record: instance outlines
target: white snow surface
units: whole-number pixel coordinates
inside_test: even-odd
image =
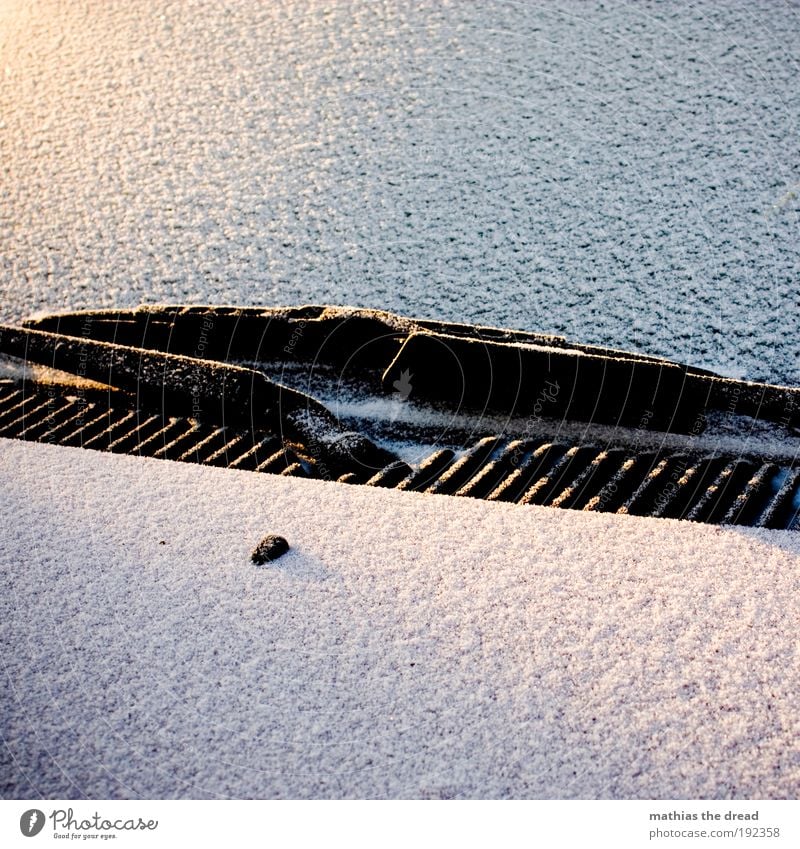
[[[421,316],[563,334],[574,340],[668,356],[748,378],[800,384],[799,329],[798,6],[791,3],[654,3],[274,2],[1,0],[0,5],[0,322],[40,311],[167,302],[264,304],[343,303]],[[0,796],[9,797],[477,796],[482,797],[796,797],[800,794],[797,535],[512,506],[240,473],[0,440],[0,631],[5,679],[0,690]],[[266,533],[283,533],[294,549],[272,568],[254,568],[248,553]]]
[[[406,314],[566,334],[577,341],[665,355],[755,379],[798,384],[800,213],[798,5],[790,2],[481,2],[341,0],[304,2],[112,0],[2,0],[0,21],[0,319],[17,319],[37,310],[185,301],[274,305],[319,302],[383,308]]]
[[[0,511],[2,515],[0,621],[6,682],[1,692],[4,797],[455,797],[796,798],[800,791],[798,622],[800,618],[800,536],[792,533],[712,528],[670,521],[515,506],[271,476],[0,440]],[[248,559],[253,546],[267,533],[283,534],[293,549],[272,566],[256,567]]]

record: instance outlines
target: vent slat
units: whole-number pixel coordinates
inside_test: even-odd
[[[451,494],[466,483],[473,475],[477,474],[480,469],[497,447],[500,442],[499,437],[487,437],[482,439],[457,461],[439,478],[426,489],[427,492],[435,494]]]
[[[434,450],[413,469],[400,459],[372,473],[363,468],[335,470],[339,481],[387,488],[557,507],[739,525],[797,529],[800,524],[800,469],[795,462],[634,449],[620,445],[599,449],[593,445],[488,435],[474,441],[459,457],[451,447]],[[277,433],[220,427],[182,417],[165,418],[154,411],[130,409],[128,396],[75,392],[73,388],[20,390],[18,382],[0,380],[0,435],[52,444],[73,446],[298,477],[331,477],[325,466],[318,464],[309,448],[301,443],[285,444]]]
[[[204,462],[207,465],[213,465],[223,467],[229,467],[228,459],[230,455],[235,453],[237,447],[246,441],[246,434],[236,434],[221,447],[206,458]]]
[[[488,462],[461,487],[455,493],[456,495],[477,498],[484,498],[500,484],[515,468],[514,463],[526,454],[531,448],[531,442],[520,440],[512,440],[502,451],[496,460]]]
[[[555,463],[548,473],[529,488],[520,499],[519,503],[545,505],[564,489],[569,487],[576,477],[585,471],[586,467],[597,454],[597,448],[593,446],[576,446],[569,449],[560,460]]]
[[[263,472],[280,473],[286,468],[299,460],[290,449],[283,447],[267,458],[254,471]]]
[[[62,422],[54,424],[37,437],[39,442],[56,442],[62,445],[62,438],[65,438],[67,434],[73,433],[76,427],[82,428],[86,418],[86,415],[90,408],[85,403],[70,402],[69,414]],[[91,440],[87,440],[87,446]]]
[[[274,436],[267,436],[254,445],[233,461],[231,463],[230,468],[254,471],[262,461],[273,454],[280,446],[280,440]]]
[[[30,404],[31,400],[31,395],[19,391],[14,393],[13,403],[8,403],[0,413],[0,427],[4,427],[6,423],[16,420],[24,409],[26,404]],[[33,400],[37,403],[41,401],[40,397],[36,395]]]
[[[68,401],[64,401],[56,404],[52,410],[48,407],[46,414],[40,417],[35,415],[32,421],[23,429],[16,434],[16,438],[32,441],[38,440],[43,434],[53,429],[67,420],[72,416],[74,411],[72,406]]]
[[[626,453],[623,449],[611,449],[603,451],[595,457],[587,467],[551,502],[551,506],[572,509],[582,509],[588,502],[610,479],[624,461]]]
[[[592,512],[612,512],[618,510],[630,497],[646,477],[658,459],[658,454],[648,452],[629,457],[624,461],[621,467],[601,489],[596,495],[589,499],[583,509]]]
[[[136,446],[151,435],[159,430],[162,426],[163,418],[158,415],[144,413],[137,417],[138,424],[133,428],[110,442],[106,449],[111,452],[118,453],[127,453],[134,450]]]
[[[752,476],[754,469],[753,465],[745,461],[735,460],[726,465],[693,508],[687,514],[686,518],[692,521],[712,523],[719,523],[736,497],[736,489],[746,483]]]
[[[0,422],[6,414],[25,398],[24,393],[18,389],[12,389],[10,384],[4,383],[0,385]]]
[[[80,417],[73,422],[73,429],[69,434],[62,436],[59,440],[59,444],[78,447],[82,447],[86,444],[93,441],[94,437],[103,432],[111,425],[114,420],[113,413],[106,407],[101,407],[91,404],[87,405],[87,415],[83,419],[83,425]]]
[[[206,458],[214,454],[226,442],[226,429],[218,427],[210,427],[205,431],[206,435],[192,445],[177,458],[179,462],[190,462],[203,463]]]
[[[195,443],[200,440],[205,432],[202,425],[194,421],[184,422],[184,429],[173,437],[173,439],[162,446],[152,455],[156,458],[165,459],[176,459],[182,455],[187,450],[190,445]]]
[[[383,469],[379,471],[366,481],[366,485],[390,488],[396,487],[402,481],[408,478],[411,471],[410,467],[403,461],[398,461],[387,466]]]
[[[139,443],[133,451],[141,456],[146,456],[151,457],[159,450],[167,445],[183,430],[184,425],[181,420],[173,419],[169,421],[158,431]]]
[[[450,449],[441,449],[432,454],[422,462],[417,470],[408,478],[400,483],[397,488],[401,490],[420,491],[426,489],[448,469],[456,454]]]
[[[18,438],[25,427],[38,421],[37,413],[47,409],[49,402],[47,398],[28,398],[10,410],[4,422],[0,422],[0,436],[12,436]]]
[[[769,489],[770,483],[778,471],[778,467],[772,463],[761,464],[761,466],[736,496],[722,520],[722,524],[745,525],[749,524],[758,518],[759,514],[763,512],[768,502]]]
[[[706,491],[725,464],[724,460],[711,457],[688,463],[685,471],[681,477],[674,481],[668,482],[661,498],[657,500],[652,512],[653,516],[665,518],[682,518],[702,498]]]
[[[676,483],[684,474],[690,463],[690,459],[683,455],[674,455],[662,459],[655,465],[629,499],[616,511],[621,514],[647,515],[653,511],[655,507],[667,499]]]
[[[136,419],[136,413],[120,411],[118,414],[116,411],[109,411],[109,419],[106,428],[84,442],[82,447],[103,450],[107,449],[115,440],[128,431],[131,425]]]
[[[487,500],[512,502],[517,501],[530,486],[548,473],[551,468],[564,454],[568,450],[567,446],[557,443],[546,442],[537,446],[529,456],[521,460],[514,471],[504,480],[487,496]]]
[[[795,505],[800,487],[800,468],[795,468],[786,473],[775,495],[769,502],[765,510],[758,521],[758,526],[763,527],[777,529],[789,527],[797,513],[797,509]]]

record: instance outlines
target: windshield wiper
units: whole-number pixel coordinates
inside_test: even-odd
[[[712,410],[742,415],[792,428],[800,424],[800,389],[731,379],[698,368],[643,354],[568,342],[564,337],[436,321],[409,319],[382,311],[323,306],[280,308],[189,306],[146,306],[131,310],[84,311],[43,317],[26,322],[24,329],[0,329],[0,350],[75,373],[89,351],[93,378],[190,414],[197,408],[221,421],[249,423],[269,415],[277,426],[311,432],[332,428],[336,418],[312,397],[267,378],[261,371],[296,363],[311,370],[321,365],[360,372],[388,395],[398,386],[408,386],[411,399],[457,411],[498,412],[508,416],[565,419],[675,433],[701,433]]]
[[[185,416],[224,427],[232,425],[249,429],[269,429],[285,437],[288,442],[297,441],[338,472],[352,471],[354,467],[375,470],[397,461],[395,456],[359,433],[343,428],[336,417],[314,398],[269,379],[259,371],[228,363],[110,342],[87,335],[76,336],[28,327],[18,328],[0,325],[0,353],[98,382],[135,397],[135,406],[161,410],[164,416]]]

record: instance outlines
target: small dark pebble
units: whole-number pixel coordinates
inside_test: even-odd
[[[253,552],[251,558],[253,563],[257,565],[264,565],[268,563],[273,562],[286,553],[290,547],[286,539],[280,536],[274,535],[268,535],[261,540]]]

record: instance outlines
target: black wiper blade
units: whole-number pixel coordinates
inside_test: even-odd
[[[314,398],[269,379],[259,371],[216,360],[206,360],[173,353],[129,346],[85,336],[75,336],[27,327],[21,328],[0,325],[0,352],[23,360],[95,381],[135,396],[139,406],[161,409],[165,416],[185,416],[224,427],[230,425],[249,428],[269,428],[291,440],[297,439],[320,460],[325,460],[335,471],[352,470],[354,464],[369,470],[379,469],[398,458],[361,434],[344,429],[336,417]]]
[[[418,396],[450,404],[539,418],[558,418],[668,432],[699,434],[705,429],[708,412],[716,411],[743,415],[787,426],[796,426],[800,420],[800,389],[734,380],[675,362],[616,351],[598,353],[589,349],[502,342],[423,331],[411,333],[383,376],[384,386],[388,388],[412,373],[414,389]]]
[[[569,342],[558,336],[401,317],[384,311],[313,305],[284,308],[185,306],[146,306],[135,309],[69,313],[41,318],[25,323],[29,328],[123,344],[136,349],[223,363],[242,363],[274,368],[288,363],[356,369],[372,375],[378,387],[390,394],[398,386],[409,386],[410,398],[458,411],[497,412],[510,417],[565,419],[675,433],[702,433],[708,413],[719,410],[795,428],[800,422],[800,389],[729,379],[709,371],[649,355]],[[212,382],[210,394],[217,399],[222,388]],[[235,401],[247,410],[245,397]]]

